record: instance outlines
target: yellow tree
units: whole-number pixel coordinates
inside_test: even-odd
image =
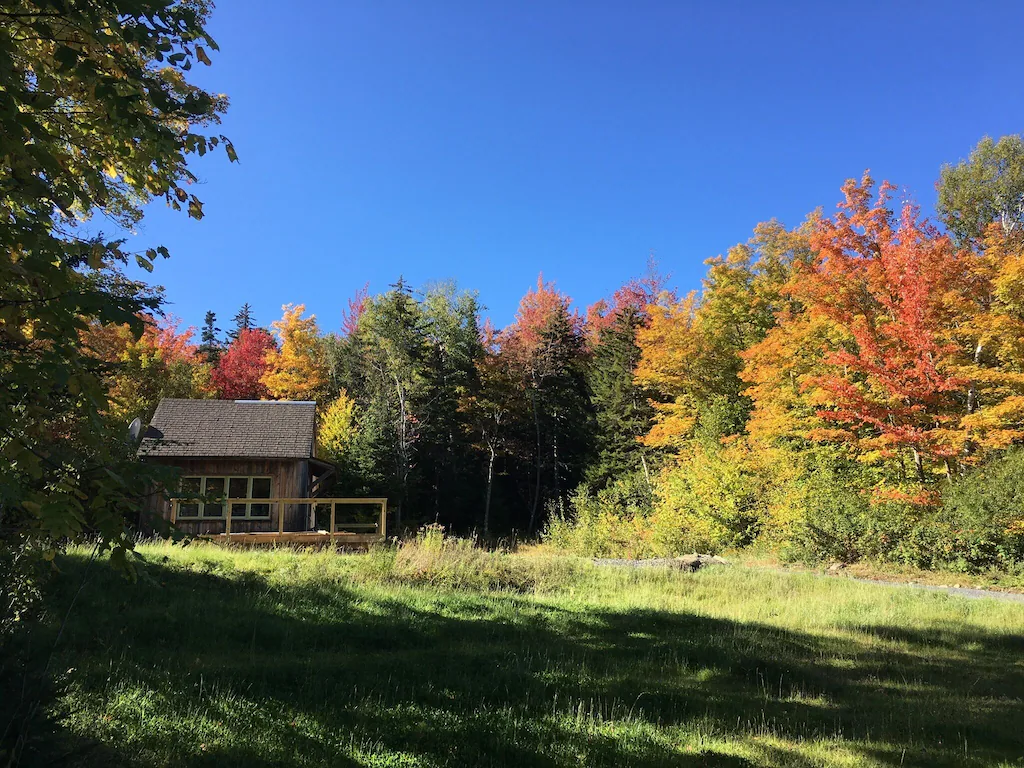
[[[321,338],[314,314],[304,319],[305,305],[283,305],[284,314],[281,320],[272,323],[273,330],[278,339],[279,348],[267,351],[267,369],[261,380],[273,398],[285,400],[316,400],[322,393],[327,380],[327,372],[321,351]]]
[[[335,462],[340,462],[351,444],[355,436],[355,401],[349,396],[345,390],[341,390],[337,398],[331,402],[321,414],[317,438],[319,452],[322,457]]]

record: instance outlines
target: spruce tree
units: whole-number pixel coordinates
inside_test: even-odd
[[[648,471],[645,447],[638,441],[650,428],[653,412],[646,393],[634,380],[634,372],[640,359],[641,351],[636,341],[638,329],[642,326],[642,317],[635,307],[626,307],[618,312],[612,324],[601,332],[595,348],[589,378],[596,420],[595,447],[594,458],[587,471],[587,481],[601,488],[616,478],[641,470]]]
[[[219,361],[223,348],[220,338],[221,329],[216,326],[216,315],[212,310],[208,310],[205,315],[204,322],[201,334],[201,342],[199,350],[210,364],[216,366]]]
[[[233,318],[235,328],[229,333],[229,337],[232,342],[237,338],[240,331],[245,330],[251,330],[256,327],[255,321],[252,314],[251,306],[246,301]]]

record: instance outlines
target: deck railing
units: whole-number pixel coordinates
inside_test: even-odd
[[[274,536],[299,540],[305,537],[368,541],[384,539],[386,535],[387,498],[229,498],[206,501],[206,505],[222,505],[224,515],[182,516],[179,509],[184,505],[197,505],[201,500],[174,498],[171,501],[170,524],[193,523],[223,523],[223,533],[207,532],[198,535],[217,537],[261,537]],[[276,530],[232,532],[232,507],[242,505],[249,509],[254,505],[268,508],[267,516],[235,516],[235,520],[247,523],[266,523],[277,520]],[[367,506],[379,508],[372,522],[339,519],[338,507]],[[286,516],[306,520],[306,525],[298,530],[286,530]],[[316,522],[320,512],[326,512],[329,508],[327,530],[317,529]],[[306,510],[294,510],[295,507],[306,507]]]

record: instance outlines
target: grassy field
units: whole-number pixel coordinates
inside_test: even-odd
[[[30,643],[39,655],[51,646],[66,604],[79,592],[51,666],[58,678],[44,750],[69,765],[218,766],[916,766],[1024,766],[1024,606],[790,574],[721,567],[692,574],[665,571],[599,568],[582,561],[423,548],[356,556],[285,551],[244,552],[197,546],[146,545],[144,578],[131,585],[81,551],[64,558],[51,617]]]

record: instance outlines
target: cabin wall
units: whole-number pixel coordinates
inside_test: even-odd
[[[305,498],[308,492],[309,482],[308,461],[296,459],[282,460],[278,459],[192,458],[151,457],[147,461],[180,468],[184,476],[270,476],[272,484],[271,493],[273,498]],[[277,510],[275,504],[268,520],[231,519],[231,532],[265,532],[278,530]],[[306,531],[309,523],[309,505],[292,504],[284,506],[284,531]],[[185,520],[177,522],[178,529],[189,535],[199,535],[225,533],[225,520]],[[171,504],[168,498],[161,496],[154,496],[149,509],[166,520],[170,520]]]

